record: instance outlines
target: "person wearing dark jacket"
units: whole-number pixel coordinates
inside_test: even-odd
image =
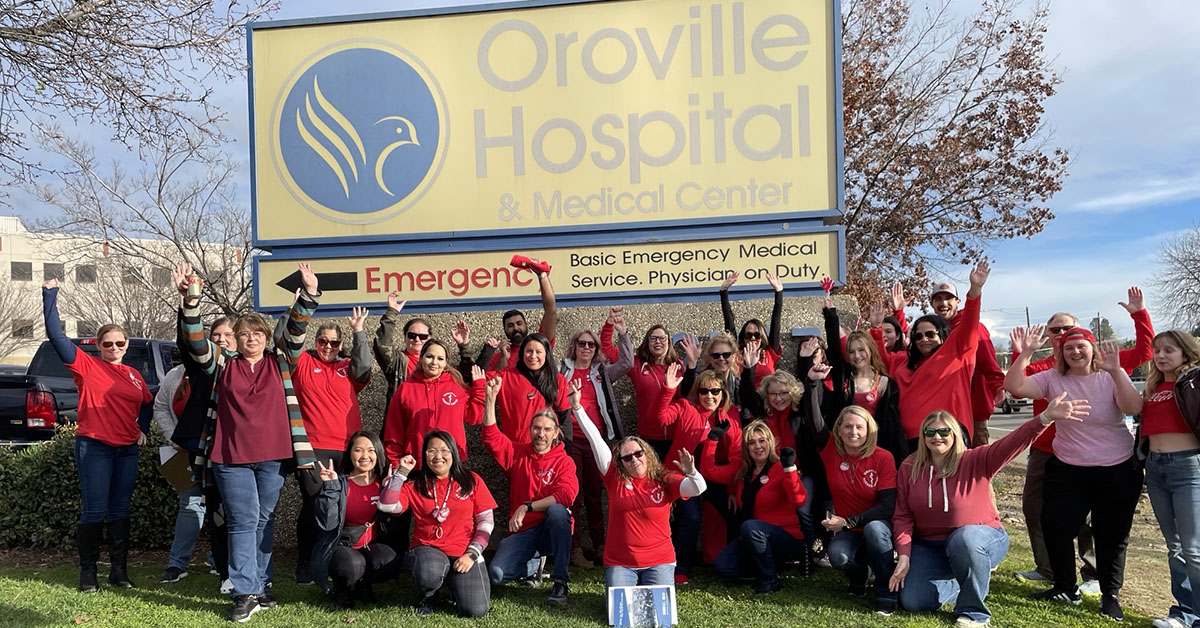
[[[388,306],[380,320],[380,325],[372,342],[371,347],[378,365],[383,372],[388,385],[385,392],[385,407],[390,406],[392,396],[415,370],[424,344],[431,336],[429,322],[423,318],[410,318],[401,328],[403,348],[396,348],[396,331],[401,319],[401,312],[406,302],[398,299],[398,293],[394,292],[388,294]],[[496,346],[485,344],[477,359],[471,358],[468,351],[469,328],[464,320],[459,320],[450,338],[456,343],[459,355],[458,369],[462,378],[469,378],[472,364],[486,365],[491,359]]]
[[[322,531],[314,548],[314,571],[327,571],[332,576],[335,601],[344,608],[351,608],[356,600],[373,601],[372,584],[392,579],[397,574],[398,560],[395,549],[381,541],[377,530],[378,502],[387,474],[387,460],[378,436],[368,431],[360,430],[352,434],[338,464],[331,459],[317,462],[321,483],[313,508],[316,527]],[[318,581],[323,585],[326,579],[322,576]]]
[[[739,331],[735,331],[736,325],[729,297],[728,290],[739,279],[739,273],[733,271],[722,283],[719,290],[724,327],[730,334],[737,334],[738,351],[743,351],[750,342],[762,347],[759,361],[748,366],[754,367],[752,380],[756,387],[763,378],[774,372],[782,354],[781,335],[783,300],[783,285],[778,277],[768,272],[765,276],[774,290],[774,299],[770,327],[766,329],[761,320],[754,318],[747,320]]]

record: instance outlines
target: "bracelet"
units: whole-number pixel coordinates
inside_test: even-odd
[[[1043,411],[1043,413],[1039,413],[1037,417],[1041,423],[1045,426],[1047,426],[1053,423],[1052,419],[1048,420],[1048,418]]]

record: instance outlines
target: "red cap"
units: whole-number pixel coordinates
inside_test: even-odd
[[[1094,344],[1097,342],[1093,334],[1088,329],[1080,327],[1074,327],[1062,333],[1057,337],[1057,345],[1059,349],[1069,340],[1082,338]]]

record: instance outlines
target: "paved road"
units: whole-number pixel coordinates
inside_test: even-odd
[[[989,421],[989,427],[990,441],[994,441],[1014,430],[1026,421],[1033,417],[1031,407],[1023,411],[1011,414],[994,413]],[[1015,459],[1012,464],[1023,465],[1025,464],[1028,452],[1028,447],[1026,450]]]

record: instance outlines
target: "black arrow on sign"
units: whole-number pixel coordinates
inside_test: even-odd
[[[334,273],[317,273],[316,276],[318,280],[320,289],[325,292],[336,291],[349,291],[358,289],[357,272],[336,272]],[[293,293],[303,285],[300,271],[298,269],[275,284],[289,292]]]

